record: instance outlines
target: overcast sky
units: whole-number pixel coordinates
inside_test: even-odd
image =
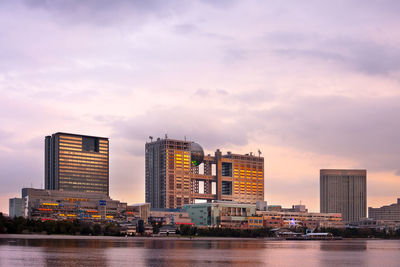
[[[312,211],[319,211],[319,169],[324,168],[362,168],[368,170],[368,207],[394,203],[400,195],[400,2],[396,0],[278,1],[241,1],[95,0],[32,0],[22,1],[8,0],[0,3],[0,211],[8,212],[8,198],[19,196],[23,186],[41,187],[44,182],[44,137],[58,131],[110,137],[110,197],[130,203],[144,202],[144,145],[150,135],[156,137],[187,138],[201,144],[207,153],[213,153],[217,148],[238,153],[262,151],[265,158],[265,198],[269,203],[289,206],[302,202]]]

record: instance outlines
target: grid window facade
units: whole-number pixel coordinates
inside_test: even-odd
[[[46,189],[100,193],[109,195],[109,140],[106,138],[85,136],[63,133],[57,133],[50,136],[46,137],[45,142],[45,181]]]

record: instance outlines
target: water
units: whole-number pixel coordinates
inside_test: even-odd
[[[267,266],[387,266],[400,266],[400,240],[350,240],[328,241],[278,241],[257,239],[251,240],[182,240],[148,239],[144,240],[126,239],[41,239],[0,239],[0,266],[139,266]]]

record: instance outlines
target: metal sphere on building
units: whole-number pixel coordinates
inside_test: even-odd
[[[203,161],[204,157],[204,152],[202,148],[199,144],[193,142],[192,144],[191,142],[191,149],[190,147],[191,153],[191,161],[195,166],[199,166]]]

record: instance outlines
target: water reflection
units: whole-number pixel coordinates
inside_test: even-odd
[[[275,241],[258,239],[250,240],[192,240],[184,239],[176,240],[154,239],[137,239],[133,238],[108,240],[104,239],[94,239],[90,240],[76,239],[0,239],[0,266],[118,266],[155,266],[159,267],[168,266],[263,266],[267,265],[290,266],[302,265],[307,266],[344,266],[349,265],[374,266],[378,265],[387,266],[395,266],[400,260],[400,241],[370,240],[313,241]]]
[[[353,251],[366,250],[367,248],[367,241],[365,240],[347,240],[345,241],[337,241],[339,242],[331,241],[321,241],[320,244],[320,250],[335,251]]]

